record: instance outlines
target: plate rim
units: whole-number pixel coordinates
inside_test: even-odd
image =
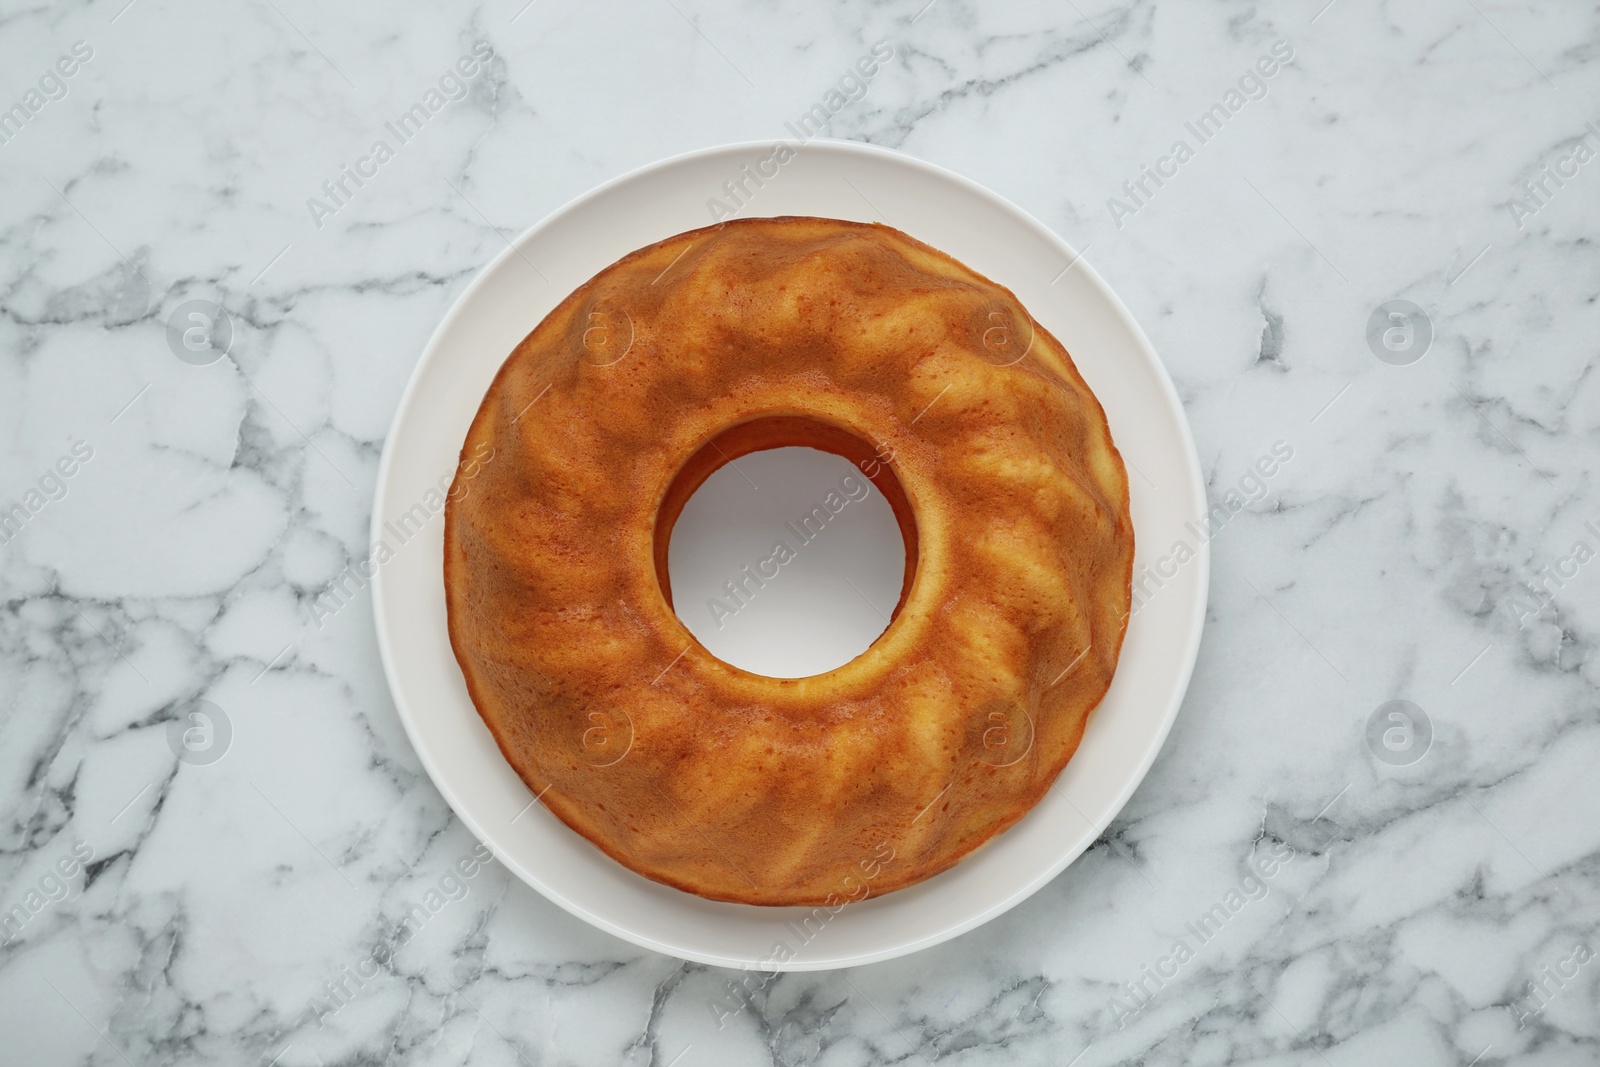
[[[434,754],[422,743],[396,670],[387,610],[385,568],[377,567],[371,579],[375,633],[388,691],[407,738],[435,789],[478,841],[491,850],[495,859],[545,898],[586,923],[641,948],[710,966],[777,971],[810,971],[849,968],[899,958],[959,937],[1011,910],[1049,883],[1083,854],[1125,807],[1161,753],[1191,684],[1204,631],[1209,595],[1212,546],[1207,538],[1195,550],[1193,573],[1196,595],[1187,625],[1187,644],[1181,651],[1182,663],[1158,728],[1153,732],[1137,764],[1100,819],[1089,820],[1091,829],[1080,846],[1067,850],[1039,874],[961,922],[886,947],[838,958],[747,961],[713,955],[621,926],[563,894],[497,848],[441,772]],[[482,265],[467,286],[457,295],[422,347],[392,417],[377,466],[368,544],[380,541],[398,435],[419,396],[419,382],[446,337],[471,301],[511,257],[521,255],[525,244],[559,219],[623,186],[688,162],[724,154],[769,149],[782,138],[728,142],[670,155],[617,175],[568,200],[507,241],[507,246]],[[1029,212],[996,191],[947,168],[900,151],[858,141],[819,137],[804,142],[803,147],[871,157],[911,168],[955,186],[1014,217],[1062,253],[1069,266],[1082,272],[1127,331],[1154,372],[1158,394],[1172,415],[1184,455],[1185,473],[1199,500],[1206,501],[1205,484],[1188,416],[1171,376],[1147,335],[1117,294],[1077,249]]]

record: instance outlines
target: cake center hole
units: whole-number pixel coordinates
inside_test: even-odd
[[[770,677],[795,678],[825,673],[860,655],[883,633],[896,611],[907,581],[907,539],[880,484],[899,494],[898,485],[880,474],[877,485],[849,458],[808,447],[778,447],[737,455],[714,471],[688,499],[670,531],[665,583],[678,618],[712,654],[739,668]]]

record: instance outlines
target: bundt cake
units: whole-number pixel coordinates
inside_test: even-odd
[[[766,905],[837,905],[902,888],[939,873],[1017,821],[1041,798],[1073,753],[1115,670],[1129,612],[1133,539],[1126,474],[1102,410],[1059,342],[1033,320],[1010,291],[889,226],[791,216],[742,220],[677,235],[624,257],[572,293],[513,350],[490,386],[463,445],[462,457],[494,455],[446,505],[444,576],[450,637],[471,698],[510,764],[553,814],[623,865],[649,878],[710,899]],[[754,450],[805,444],[850,458],[893,507],[907,544],[904,586],[885,632],[859,657],[822,675],[787,680],[753,674],[711,656],[675,616],[665,560],[673,524],[690,494],[718,467]]]

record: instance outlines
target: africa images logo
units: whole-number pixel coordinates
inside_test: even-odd
[[[37,79],[37,88],[28,88],[18,101],[8,108],[0,111],[0,145],[9,144],[49,104],[66,98],[70,90],[69,80],[94,57],[94,48],[84,40],[73,42],[69,54],[60,55]]]
[[[480,41],[474,46],[470,55],[462,56],[436,80],[436,87],[429,87],[419,100],[393,120],[383,123],[387,135],[376,138],[366,154],[357,159],[353,165],[342,165],[334,178],[324,182],[321,188],[324,197],[309,197],[305,203],[312,221],[318,230],[322,229],[326,219],[336,214],[353,199],[357,191],[379,175],[380,168],[396,157],[398,149],[416,138],[428,122],[448,106],[465,99],[469,92],[471,80],[487,67],[494,55],[492,45]]]
[[[1126,220],[1139,212],[1168,181],[1177,177],[1181,168],[1196,156],[1198,149],[1216,137],[1233,116],[1242,111],[1249,102],[1263,100],[1269,93],[1269,81],[1294,59],[1294,49],[1287,40],[1279,40],[1271,46],[1270,53],[1263,55],[1237,79],[1236,87],[1229,87],[1216,102],[1194,119],[1184,123],[1186,134],[1173,142],[1168,153],[1158,158],[1153,165],[1142,165],[1138,176],[1123,183],[1122,190],[1126,198],[1111,197],[1107,199],[1107,210],[1117,229],[1122,229]]]
[[[719,224],[739,213],[768,182],[778,177],[782,167],[795,159],[799,149],[831,128],[832,119],[848,105],[865,98],[871,81],[895,54],[895,47],[883,39],[873,44],[869,54],[861,56],[821,98],[792,122],[785,122],[785,126],[797,139],[775,143],[767,154],[748,164],[741,165],[740,171],[722,184],[721,191],[725,198],[714,196],[707,199],[707,205],[712,221]]]
[[[17,537],[32,519],[49,505],[65,498],[71,490],[68,481],[94,457],[94,448],[86,442],[79,439],[72,446],[69,454],[63,454],[38,478],[36,484],[26,489],[19,500],[0,503],[0,545],[7,544]]]

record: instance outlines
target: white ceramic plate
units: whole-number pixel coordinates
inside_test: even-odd
[[[518,876],[569,912],[632,943],[689,960],[733,967],[767,967],[780,941],[795,955],[781,969],[804,970],[860,965],[906,954],[969,931],[1032,895],[1092,843],[1141,782],[1167,735],[1188,684],[1203,626],[1210,552],[1184,524],[1206,512],[1200,468],[1179,400],[1148,340],[1113,293],[1067,244],[1015,206],[961,177],[904,155],[856,143],[816,141],[806,144],[751,196],[739,215],[808,215],[890,223],[1013,290],[1032,314],[1061,340],[1107,411],[1113,436],[1130,469],[1136,581],[1147,566],[1160,569],[1162,583],[1132,617],[1114,683],[1055,788],[1022,821],[944,874],[886,896],[848,905],[821,924],[800,925],[809,909],[759,907],[711,902],[649,881],[609,859],[540,806],[501,755],[470,701],[448,641],[442,579],[442,519],[432,504],[453,473],[468,426],[495,372],[517,343],[567,294],[625,253],[714,221],[708,201],[772,153],[772,144],[748,143],[704,150],[649,166],[591,191],[526,232],[483,270],[436,329],[401,401],[379,468],[372,536],[397,550],[374,578],[377,636],[400,718],[434,782],[461,819]],[[391,523],[419,504],[433,517],[401,547]],[[1194,556],[1178,563],[1172,555],[1177,542],[1188,543]]]

